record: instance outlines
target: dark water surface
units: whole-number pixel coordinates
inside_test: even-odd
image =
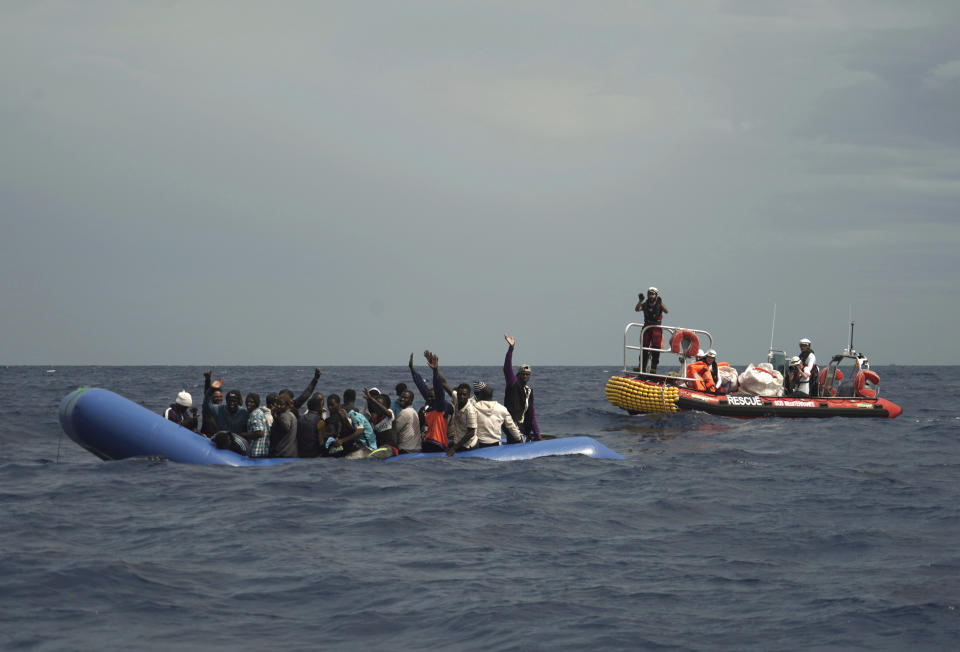
[[[153,460],[102,462],[62,435],[56,416],[60,399],[79,385],[103,386],[160,412],[183,386],[200,399],[200,367],[0,367],[0,387],[8,402],[0,439],[8,455],[0,467],[0,649],[11,650],[463,649],[470,650],[699,649],[960,650],[960,367],[879,367],[882,394],[905,408],[897,420],[738,420],[698,414],[631,417],[604,402],[603,386],[615,367],[558,367],[533,369],[542,430],[557,435],[589,435],[625,456],[624,462],[565,457],[516,462],[459,459],[398,462],[315,460],[263,468],[200,467]],[[301,391],[313,369],[286,367],[217,368],[229,388],[264,393],[286,387]],[[326,368],[318,389],[327,393],[410,380],[404,367]],[[503,395],[499,368],[447,368],[450,381],[486,379]]]

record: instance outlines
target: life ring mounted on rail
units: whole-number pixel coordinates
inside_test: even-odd
[[[700,347],[697,335],[691,331],[687,330],[677,330],[671,338],[670,343],[670,350],[674,353],[678,354],[686,358],[695,357]]]
[[[879,377],[877,373],[868,369],[860,369],[854,377],[853,387],[855,395],[864,398],[876,398],[877,392],[875,388],[879,383]],[[868,381],[872,387],[865,386]]]
[[[836,369],[834,379],[833,385],[829,388],[830,396],[834,398],[837,394],[837,387],[844,377],[843,373],[840,369]],[[828,373],[828,367],[824,367],[820,370],[819,377],[819,382],[820,392],[824,392]]]

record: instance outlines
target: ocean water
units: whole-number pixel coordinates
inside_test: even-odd
[[[80,385],[105,387],[160,412],[182,387],[201,397],[201,367],[0,367],[0,388],[8,403],[0,434],[7,455],[0,467],[0,649],[9,650],[370,650],[905,650],[958,650],[960,640],[960,367],[878,367],[882,395],[904,406],[904,415],[894,420],[737,420],[696,413],[632,417],[604,402],[604,384],[617,367],[545,367],[534,369],[538,419],[546,434],[591,436],[625,456],[623,461],[562,457],[510,463],[452,458],[399,462],[312,460],[263,468],[202,467],[149,459],[103,462],[65,438],[56,419],[59,400]],[[312,367],[216,368],[228,387],[264,393],[288,386],[299,392],[312,376]],[[317,389],[326,393],[410,380],[404,367],[326,368]],[[450,381],[485,379],[503,394],[498,367],[445,368]]]

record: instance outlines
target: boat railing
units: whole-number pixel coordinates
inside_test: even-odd
[[[833,356],[827,366],[823,384],[818,386],[818,393],[820,397],[833,398],[855,398],[862,402],[877,401],[880,397],[880,390],[879,385],[870,387],[874,393],[873,397],[857,395],[853,388],[857,372],[863,370],[869,370],[869,363],[866,357],[855,352],[851,354],[846,349],[843,353]],[[843,361],[851,362],[853,367],[852,372],[848,367],[846,375],[840,367]],[[842,374],[838,380],[838,372]]]
[[[714,348],[711,334],[704,330],[677,326],[634,323],[628,323],[624,330],[624,340],[623,375],[627,377],[641,377],[645,379],[656,379],[671,383],[686,377],[687,360],[695,358],[696,352],[687,357],[680,356],[681,371],[679,376],[673,376],[666,374],[659,374],[643,373],[642,366],[642,353],[675,353],[670,346],[670,341],[677,332],[686,331],[694,333],[700,341],[699,348],[706,350]],[[642,346],[644,333],[652,329],[660,329],[662,334],[661,347]],[[628,366],[628,356],[631,351],[640,351],[637,367]],[[639,328],[639,345],[630,344],[631,335],[635,335]],[[708,341],[705,345],[703,337]]]
[[[767,362],[771,364],[774,369],[778,371],[786,378],[789,372],[788,365],[789,356],[785,350],[770,348],[772,349],[768,349],[767,358]]]

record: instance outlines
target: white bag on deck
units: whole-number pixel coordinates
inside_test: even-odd
[[[728,366],[719,366],[718,371],[720,378],[719,385],[724,388],[724,393],[730,393],[738,391],[739,385],[739,375],[735,368]]]
[[[761,396],[783,396],[783,375],[778,371],[774,370],[770,363],[762,363],[756,366],[750,364],[744,372],[739,375],[740,392]]]

